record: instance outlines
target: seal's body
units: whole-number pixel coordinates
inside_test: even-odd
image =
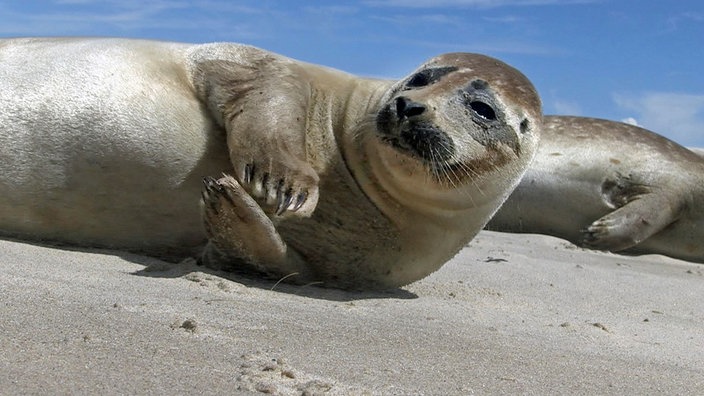
[[[322,282],[325,286],[363,288],[396,287],[421,278],[440,267],[479,231],[515,185],[535,152],[541,120],[539,100],[530,82],[517,71],[493,59],[473,54],[446,54],[431,60],[399,82],[359,78],[342,72],[297,61],[248,46],[224,43],[197,45],[116,39],[18,39],[0,41],[0,229],[5,235],[36,240],[135,251],[173,260],[204,252],[201,260],[210,266],[225,269],[250,268],[295,282]]]
[[[186,45],[117,40],[22,39],[0,41],[0,230],[12,236],[79,245],[124,248],[174,259],[198,252],[205,238],[197,202],[203,176],[231,170],[224,131],[196,95],[185,63],[190,47]]]
[[[617,122],[581,117],[545,116],[540,147],[535,159],[519,185],[487,227],[492,230],[546,234],[561,237],[583,246],[601,250],[643,253],[657,253],[692,261],[704,262],[704,159],[687,149],[659,135],[635,126]]]

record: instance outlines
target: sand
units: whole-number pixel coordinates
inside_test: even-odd
[[[0,394],[221,394],[344,395],[595,394],[704,394],[704,266],[655,255],[632,257],[583,250],[553,237],[483,232],[436,274],[402,289],[381,293],[353,293],[309,287],[295,287],[207,271],[191,262],[171,266],[154,259],[115,252],[66,250],[0,240]]]

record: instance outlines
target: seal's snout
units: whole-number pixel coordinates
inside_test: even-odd
[[[427,119],[429,115],[428,107],[424,104],[416,102],[405,96],[399,96],[388,103],[379,113],[377,117],[377,129],[382,140],[399,150],[433,164],[447,161],[455,154],[455,144],[449,135],[431,121]]]
[[[395,101],[397,117],[401,120],[405,118],[409,118],[420,115],[424,113],[426,109],[425,105],[415,102],[404,96],[399,96]]]

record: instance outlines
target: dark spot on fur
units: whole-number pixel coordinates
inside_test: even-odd
[[[471,84],[472,88],[480,90],[483,90],[488,88],[488,84],[486,81],[479,79],[472,81]]]
[[[529,122],[527,118],[520,123],[520,130],[521,134],[525,134],[528,130],[529,126]]]
[[[412,125],[409,129],[401,131],[401,138],[416,154],[422,158],[431,162],[445,161],[451,158],[455,151],[454,143],[448,135],[433,125],[425,123],[419,123]]]
[[[440,67],[430,68],[422,70],[410,77],[406,85],[407,89],[424,87],[433,84],[438,81],[444,76],[452,72],[457,70],[457,67],[451,66],[453,67]]]

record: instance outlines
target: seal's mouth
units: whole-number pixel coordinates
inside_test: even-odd
[[[397,98],[393,104],[386,104],[377,115],[377,130],[381,141],[406,154],[432,164],[447,163],[453,156],[455,152],[455,145],[451,138],[438,126],[422,117],[423,110],[403,111],[408,108],[398,104],[402,98]]]

